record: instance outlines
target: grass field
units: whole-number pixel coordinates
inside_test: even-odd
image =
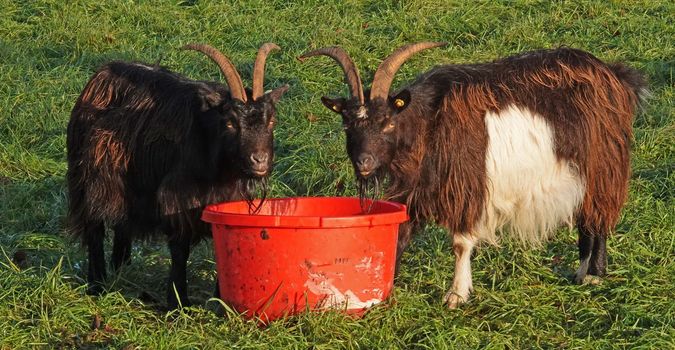
[[[675,345],[675,9],[672,1],[438,1],[424,0],[402,1],[257,1],[216,4],[206,1],[0,1],[0,322],[0,349],[43,348],[122,348],[126,349],[253,348],[477,349],[566,348],[582,349],[627,348],[674,349]],[[347,94],[339,68],[326,57],[303,65],[294,58],[309,48],[340,44],[350,52],[367,82],[379,61],[400,44],[438,39],[452,43],[447,48],[430,50],[413,57],[401,70],[394,85],[400,85],[435,64],[477,62],[526,50],[563,44],[588,50],[604,60],[622,60],[647,74],[653,97],[636,119],[630,197],[614,236],[609,242],[609,274],[600,285],[574,285],[571,277],[577,265],[576,232],[561,230],[555,239],[540,250],[527,250],[509,242],[478,250],[473,263],[475,292],[471,301],[458,310],[448,311],[440,302],[451,282],[454,259],[445,231],[431,226],[418,236],[404,258],[404,266],[393,296],[385,307],[377,307],[360,320],[333,313],[298,316],[263,329],[228,312],[218,317],[218,304],[209,300],[215,275],[210,242],[201,243],[193,253],[189,267],[190,294],[197,307],[166,314],[153,299],[163,301],[169,256],[162,240],[134,245],[133,263],[108,282],[109,293],[97,298],[85,295],[86,258],[79,245],[65,235],[65,131],[71,107],[93,70],[110,59],[125,59],[157,62],[193,78],[221,80],[217,68],[203,56],[176,49],[192,41],[209,43],[223,50],[240,70],[248,86],[257,46],[273,40],[284,49],[268,59],[266,88],[288,83],[293,87],[281,101],[276,136],[277,158],[272,182],[273,196],[355,195],[351,166],[346,157],[340,121],[320,104],[319,95]]]

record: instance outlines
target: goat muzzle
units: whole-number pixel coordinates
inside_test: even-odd
[[[372,155],[368,154],[361,154],[355,163],[355,167],[359,176],[366,178],[375,173],[375,171],[378,165],[377,161]]]
[[[269,171],[270,166],[269,165],[269,158],[270,156],[268,152],[256,152],[251,154],[249,158],[250,166],[250,173],[255,176],[261,177],[267,175]]]

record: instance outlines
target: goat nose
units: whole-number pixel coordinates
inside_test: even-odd
[[[263,164],[267,162],[269,158],[269,154],[266,152],[256,152],[251,155],[250,158],[253,164]]]
[[[360,172],[365,175],[366,174],[371,172],[375,166],[375,160],[373,156],[369,154],[361,154],[358,158],[356,164]]]

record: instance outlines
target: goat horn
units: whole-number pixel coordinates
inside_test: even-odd
[[[270,52],[276,50],[280,50],[280,47],[273,43],[264,43],[260,48],[257,54],[256,59],[254,65],[253,77],[252,92],[252,98],[254,101],[261,97],[264,93],[263,85],[264,83],[264,71],[266,59]]]
[[[423,50],[448,45],[444,42],[422,42],[420,43],[409,44],[399,48],[387,57],[379,66],[374,76],[371,88],[370,97],[370,101],[380,97],[385,100],[388,98],[389,90],[393,81],[395,74],[403,63],[413,55],[418,52]]]
[[[358,70],[354,63],[346,51],[339,47],[336,46],[332,47],[327,47],[308,52],[298,57],[299,61],[303,61],[308,57],[321,55],[325,55],[331,57],[340,64],[345,74],[346,81],[349,86],[351,95],[353,97],[357,97],[361,106],[365,103],[362,85]]]
[[[247,101],[246,93],[244,89],[242,81],[235,67],[227,57],[215,48],[205,44],[196,44],[194,43],[183,46],[182,49],[187,50],[193,50],[201,52],[211,59],[218,65],[226,80],[231,92],[232,98],[238,99],[243,102]]]

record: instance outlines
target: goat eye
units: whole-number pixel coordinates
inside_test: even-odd
[[[234,128],[234,123],[233,125],[232,121],[227,121],[226,126],[229,130],[230,129]]]
[[[384,127],[384,131],[390,131],[395,128],[395,123],[393,122],[389,122],[385,128]]]

